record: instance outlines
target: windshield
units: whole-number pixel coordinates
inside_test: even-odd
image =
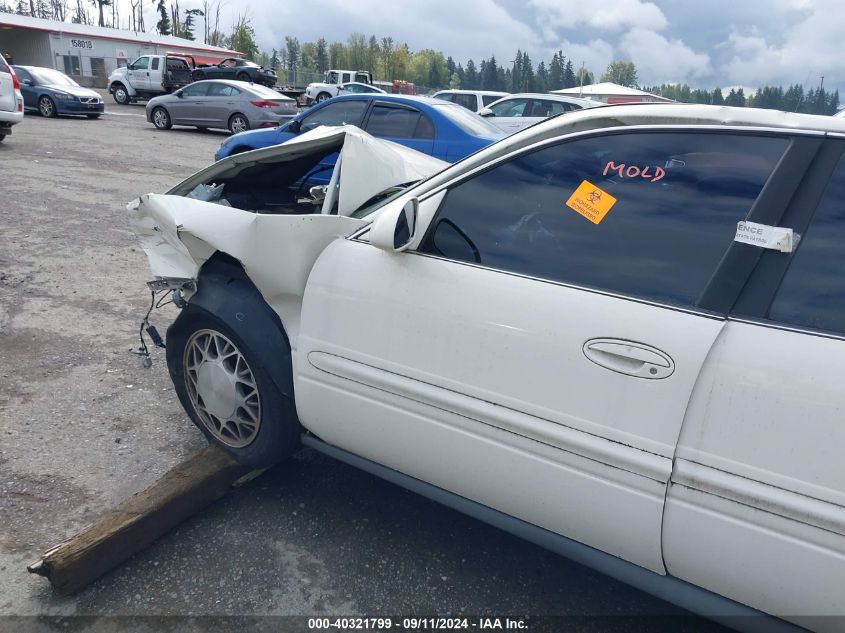
[[[444,116],[457,125],[466,132],[475,136],[498,138],[503,136],[502,131],[478,115],[457,104],[445,104],[437,104],[433,106]]]
[[[69,77],[58,71],[50,69],[31,69],[30,72],[35,78],[39,84],[43,85],[72,86],[79,86],[76,82]]]

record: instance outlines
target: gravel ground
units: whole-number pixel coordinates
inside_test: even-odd
[[[231,630],[235,628],[305,628],[305,621],[271,618],[240,620],[223,616],[394,615],[569,615],[553,626],[582,631],[711,631],[717,627],[601,575],[339,463],[309,451],[276,468],[189,521],[126,564],[72,597],[56,597],[45,580],[25,573],[26,565],[205,444],[180,408],[158,349],[149,370],[129,351],[137,346],[137,326],[149,304],[147,262],[127,228],[123,206],[143,192],[163,191],[208,163],[225,134],[184,129],[159,132],[144,120],[142,106],[119,107],[109,102],[102,120],[27,117],[0,146],[0,617],[0,631],[43,630]],[[157,311],[155,323],[163,333],[175,310]],[[210,621],[159,616],[217,616]]]

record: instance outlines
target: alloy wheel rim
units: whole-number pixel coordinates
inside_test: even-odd
[[[232,131],[236,133],[242,132],[247,130],[247,125],[245,120],[241,117],[235,117],[232,121]]]
[[[117,89],[115,93],[116,97],[119,102],[123,102],[126,98],[126,92],[122,89]]]
[[[40,105],[41,113],[45,116],[50,116],[53,111],[53,107],[52,102],[48,99],[45,98],[41,100]]]
[[[163,128],[166,124],[167,120],[167,116],[165,112],[161,110],[156,110],[154,114],[154,120],[156,127]]]
[[[242,448],[250,444],[259,433],[261,417],[261,401],[255,378],[244,356],[231,340],[216,330],[202,329],[193,334],[186,345],[183,360],[185,371],[185,383],[192,406],[203,424],[216,440],[232,448]]]

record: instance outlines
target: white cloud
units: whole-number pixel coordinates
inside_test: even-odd
[[[696,79],[711,73],[710,57],[706,54],[696,52],[679,39],[670,39],[651,30],[639,28],[634,28],[623,36],[619,45],[619,50],[624,53],[624,57],[636,64],[640,83],[651,85],[667,82],[682,82],[695,83]]]
[[[599,39],[594,39],[585,44],[575,43],[564,39],[557,48],[563,51],[565,56],[572,61],[576,73],[583,62],[587,70],[591,71],[595,76],[596,82],[605,70],[610,62],[615,59],[615,51],[613,46],[605,40]]]
[[[638,0],[606,0],[598,7],[593,3],[582,0],[529,0],[528,6],[537,11],[537,22],[544,28],[563,28],[568,29],[583,28],[616,31],[634,27],[640,27],[655,30],[662,30],[669,24],[663,12],[655,3]]]

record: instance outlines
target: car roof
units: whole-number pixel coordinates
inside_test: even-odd
[[[347,100],[376,99],[384,101],[392,101],[409,103],[411,104],[420,103],[432,106],[450,105],[449,103],[435,98],[415,95],[402,95],[386,93],[364,93],[366,94],[346,95],[341,95],[333,98],[331,101]],[[458,105],[457,107],[463,107]]]
[[[271,88],[255,83],[250,83],[242,81],[226,79],[206,79],[204,80],[194,81],[184,87],[197,84],[214,83],[218,83],[227,85],[244,90],[253,90],[259,86],[264,89],[272,91],[275,93],[278,92]],[[280,99],[294,100],[293,99],[279,92],[277,97]]]
[[[594,103],[601,103],[593,100],[565,95],[546,93],[512,93],[503,97],[498,101],[503,101],[507,99],[520,98],[546,99],[553,101],[570,102],[575,101],[577,102],[582,101]]]
[[[454,93],[457,94],[471,94],[475,95],[479,94],[486,95],[494,95],[509,96],[510,93],[505,92],[501,91],[485,90],[475,90],[453,89],[444,89],[446,90],[441,90],[435,93],[436,94]]]

